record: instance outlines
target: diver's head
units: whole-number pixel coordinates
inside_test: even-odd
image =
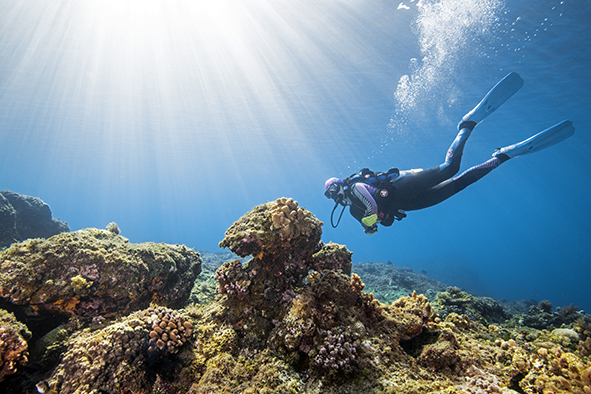
[[[327,198],[332,199],[338,204],[342,204],[345,199],[344,185],[343,181],[335,177],[328,179],[325,183],[325,190],[324,194]]]

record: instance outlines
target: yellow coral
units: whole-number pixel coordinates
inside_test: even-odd
[[[520,386],[526,391],[531,391],[547,393],[551,392],[556,394],[561,393],[591,393],[591,363],[585,363],[574,354],[572,353],[563,352],[560,348],[556,348],[549,351],[539,350],[537,355],[533,356],[531,364],[529,364],[534,366],[520,383]],[[523,363],[524,358],[520,357]]]
[[[283,197],[273,202],[269,203],[271,209],[270,213],[272,224],[271,230],[279,232],[282,239],[293,239],[302,235],[309,236],[316,227],[324,224],[319,221],[303,208],[299,207],[297,202],[290,198]]]
[[[90,282],[80,275],[78,275],[71,278],[71,283],[70,283],[75,293],[80,294],[86,294],[88,291],[93,282],[91,280]]]

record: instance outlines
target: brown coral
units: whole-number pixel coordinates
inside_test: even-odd
[[[283,197],[275,201],[257,206],[237,221],[226,231],[224,240],[219,243],[221,248],[227,247],[232,251],[242,257],[250,255],[262,259],[265,254],[284,255],[290,251],[295,251],[295,247],[305,254],[300,257],[305,258],[312,254],[316,245],[320,240],[322,223],[312,213],[299,206],[293,199]]]
[[[21,323],[17,321],[13,314],[0,309],[0,382],[7,376],[17,372],[18,367],[27,364],[28,350],[27,340],[32,336],[27,328]]]
[[[151,243],[131,244],[124,238],[106,230],[87,229],[57,235],[47,239],[34,239],[15,244],[0,254],[0,296],[15,304],[31,306],[37,310],[57,311],[84,316],[93,316],[114,313],[122,313],[145,308],[152,302],[170,306],[179,306],[184,304],[188,298],[194,281],[201,268],[201,259],[198,253],[184,246]]]
[[[62,394],[77,393],[121,392],[125,389],[134,392],[148,392],[155,379],[147,373],[147,368],[160,359],[178,351],[193,335],[193,323],[188,316],[180,312],[161,307],[154,307],[134,313],[118,322],[96,331],[85,330],[71,338],[66,352],[60,364],[54,371],[48,382],[50,388]]]
[[[538,355],[532,355],[524,367],[527,373],[518,385],[527,392],[539,392],[559,394],[574,393],[591,393],[591,363],[585,363],[573,353],[562,352],[561,348],[554,348],[549,351],[538,352]],[[519,368],[518,364],[515,368]]]

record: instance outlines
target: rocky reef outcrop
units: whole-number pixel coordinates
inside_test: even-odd
[[[146,308],[153,302],[163,306],[178,307],[185,305],[196,277],[200,271],[201,258],[197,252],[182,245],[174,245],[150,243],[136,244],[129,243],[127,239],[111,231],[95,229],[87,229],[56,235],[47,239],[36,238],[17,243],[0,253],[0,297],[13,304],[28,307],[37,312],[57,312],[82,316],[92,316],[127,313]]]
[[[54,360],[53,365],[32,376],[23,367],[7,378],[29,383],[19,392],[31,392],[36,383],[38,392],[78,394],[121,393],[145,394],[158,393],[224,394],[279,393],[307,394],[366,393],[375,394],[416,393],[453,394],[520,393],[591,394],[591,319],[570,307],[560,312],[569,326],[538,329],[520,324],[515,318],[508,318],[497,303],[451,288],[431,301],[416,291],[388,303],[379,302],[366,288],[360,277],[351,271],[351,253],[345,246],[321,241],[322,222],[291,199],[284,198],[255,207],[229,228],[220,244],[243,258],[228,261],[228,255],[207,259],[225,262],[214,272],[209,267],[207,280],[199,283],[198,304],[171,306],[161,305],[169,300],[147,288],[152,306],[116,318],[109,313],[95,316],[73,310],[70,320],[38,341],[31,355],[31,367],[41,360]],[[91,298],[96,280],[82,274],[79,260],[69,260],[76,270],[70,272],[63,291],[71,295],[86,291]],[[110,239],[107,253],[116,254],[124,240],[116,234],[92,230],[92,237]],[[10,274],[17,267],[28,267],[25,259],[9,258],[5,260]],[[115,272],[121,284],[129,277],[136,281],[143,279],[131,270]],[[31,300],[13,291],[8,301]],[[174,251],[188,260],[193,254],[174,246]],[[217,297],[210,296],[211,278],[215,278]],[[85,251],[81,262],[94,262],[92,253]],[[0,390],[16,394],[13,387],[0,384]],[[93,282],[89,288],[77,279],[78,275]],[[148,280],[166,277],[162,270]],[[539,309],[550,315],[552,310],[544,304]],[[47,253],[37,264],[53,258]],[[128,300],[120,304],[123,309],[131,305]],[[37,243],[34,250],[46,250]],[[118,264],[129,262],[117,258]]]
[[[52,217],[50,207],[39,198],[19,194],[8,190],[5,190],[0,193],[0,249],[7,247],[13,243],[22,241],[31,238],[47,238],[60,233],[69,231],[68,224]]]
[[[477,320],[486,325],[496,323],[503,323],[512,316],[505,310],[501,304],[489,297],[476,297],[456,287],[448,287],[446,291],[439,292],[433,302],[434,309],[443,317],[446,317],[450,314],[462,315],[466,316],[472,320]]]
[[[394,367],[407,356],[398,342],[418,336],[429,324],[432,318],[429,302],[424,296],[415,294],[400,299],[391,305],[382,304],[363,291],[364,285],[359,276],[351,273],[351,253],[342,245],[321,243],[321,222],[291,199],[284,198],[256,207],[229,228],[220,246],[228,248],[242,257],[251,254],[253,258],[244,263],[237,260],[225,263],[217,270],[218,292],[224,295],[214,307],[206,308],[200,313],[215,326],[231,328],[231,333],[225,332],[227,352],[234,357],[255,356],[266,359],[265,363],[281,364],[294,373],[308,375],[316,385],[343,383],[368,373],[377,373],[375,358],[380,358],[379,369]],[[201,368],[203,376],[196,392],[220,391],[223,386],[207,378],[212,375],[211,368],[220,368],[204,362]],[[202,339],[210,344],[223,334],[214,330]],[[280,392],[286,388],[280,384],[272,389]],[[199,346],[204,349],[212,346],[204,344]]]
[[[4,380],[6,376],[16,373],[18,368],[27,364],[28,358],[28,345],[27,340],[31,339],[31,334],[25,325],[19,322],[14,315],[4,310],[0,310],[0,382]]]
[[[62,394],[83,393],[93,393],[150,392],[157,376],[151,369],[160,363],[170,363],[168,356],[176,353],[184,346],[190,342],[193,336],[193,324],[190,318],[181,312],[161,307],[155,307],[133,313],[119,321],[98,330],[87,329],[77,333],[72,337],[60,363],[47,381],[42,383],[46,392],[58,392]]]

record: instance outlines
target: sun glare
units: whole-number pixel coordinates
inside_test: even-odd
[[[349,109],[355,108],[364,74],[357,74],[357,63],[368,74],[366,58],[378,56],[374,47],[363,43],[362,27],[368,22],[350,10],[350,2],[323,3],[310,0],[295,2],[288,0],[215,0],[207,1],[106,0],[92,2],[47,1],[35,9],[17,1],[4,9],[6,23],[0,32],[11,32],[4,40],[14,39],[14,52],[10,57],[10,91],[28,105],[27,112],[40,115],[26,119],[39,119],[48,143],[38,145],[49,161],[66,160],[70,163],[95,162],[93,169],[108,182],[116,176],[122,184],[144,172],[148,179],[155,170],[164,181],[172,179],[171,172],[181,184],[192,168],[211,169],[223,168],[237,173],[245,161],[262,174],[271,173],[279,162],[305,160],[319,164],[324,160],[326,147],[342,152],[349,148],[346,139],[340,138],[342,127],[351,127]],[[31,139],[39,138],[39,124],[23,125]],[[14,101],[3,103],[23,111]]]

